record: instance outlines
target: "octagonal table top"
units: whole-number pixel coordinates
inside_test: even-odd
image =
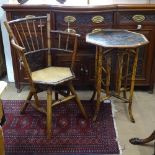
[[[86,42],[89,43],[100,46],[107,48],[135,48],[146,44],[149,43],[149,42],[146,37],[142,34],[126,30],[118,29],[103,29],[101,30],[96,32],[90,33],[89,32],[86,36]]]

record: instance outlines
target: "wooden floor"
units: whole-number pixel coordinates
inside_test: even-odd
[[[129,120],[127,112],[127,105],[119,100],[115,98],[112,97],[113,108],[114,116],[115,121],[118,135],[118,140],[120,144],[120,147],[122,151],[122,155],[153,155],[154,153],[154,143],[153,141],[143,146],[141,146],[133,145],[129,143],[129,139],[135,137],[145,138],[149,136],[155,128],[155,92],[152,94],[150,94],[146,91],[135,91],[134,95],[133,106],[133,114],[135,118],[136,122],[137,123],[131,123]],[[26,96],[28,92],[28,90],[26,86],[21,93],[17,93],[17,92],[14,86],[14,83],[9,83],[7,88],[5,92],[3,93],[2,98],[2,99],[13,100],[18,100],[25,99]],[[80,97],[80,99],[90,99],[92,92],[90,91],[79,91],[78,93]],[[39,94],[40,99],[46,99],[46,93],[44,92]]]

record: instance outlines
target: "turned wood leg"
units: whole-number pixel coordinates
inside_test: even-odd
[[[75,99],[78,106],[81,112],[85,118],[86,120],[88,117],[81,102],[73,86],[71,82],[69,84],[69,88],[71,92],[71,93],[75,95]]]
[[[129,104],[128,109],[129,115],[131,122],[135,123],[135,122],[132,112],[132,101],[134,89],[135,81],[136,71],[137,67],[138,55],[138,49],[136,49],[135,52],[135,56],[133,66],[131,78],[130,94],[129,97]]]
[[[109,57],[107,58],[106,71],[106,97],[109,97],[110,95],[110,80],[111,76],[110,78],[111,66],[111,58]]]
[[[116,83],[116,91],[117,95],[120,95],[120,91],[122,84],[122,76],[123,62],[123,53],[119,53],[121,54],[118,54],[118,69]]]
[[[96,49],[95,62],[95,86],[93,87],[95,87],[91,98],[90,101],[93,101],[96,95],[96,93],[97,87],[96,89],[97,85],[97,78],[98,80],[97,75],[98,77],[97,73],[98,65],[99,56],[99,52],[97,52],[98,48],[96,45]]]
[[[50,139],[51,137],[51,135],[52,131],[51,133],[52,125],[52,90],[49,88],[48,87],[47,94],[47,114],[46,119],[47,119],[46,123],[47,129],[47,138]]]
[[[24,114],[27,107],[28,106],[33,95],[33,92],[30,90],[24,105],[23,106],[20,111],[21,114]]]
[[[124,85],[123,96],[126,100],[127,98],[127,93],[126,95],[127,89],[127,87],[128,83],[127,85],[128,81],[129,67],[129,53],[126,53],[125,56],[125,60],[124,61],[125,65],[124,76]]]
[[[94,99],[96,95],[96,89],[94,89],[93,92],[92,96],[90,100],[91,103]]]
[[[0,155],[5,155],[5,150],[4,143],[4,139],[2,127],[0,125]]]
[[[55,100],[58,100],[58,94],[59,93],[55,92]]]
[[[102,60],[103,62],[102,57],[102,47],[98,47],[96,52],[100,52],[98,53],[99,55],[97,62],[98,61],[97,71],[97,75],[96,86],[97,96],[96,107],[93,119],[93,121],[96,121],[97,116],[100,109],[100,104],[101,92],[101,88],[102,74]]]
[[[152,141],[155,140],[155,129],[150,136],[146,138],[143,139],[139,138],[132,138],[128,141],[132,144],[137,145],[143,145],[144,144]]]

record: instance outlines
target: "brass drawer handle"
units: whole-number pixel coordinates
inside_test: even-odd
[[[91,21],[93,21],[91,22],[98,24],[96,23],[100,23],[104,21],[104,17],[102,16],[98,16],[100,15],[92,17]]]
[[[64,20],[68,25],[68,28],[64,31],[72,33],[76,33],[76,30],[72,28],[70,28],[70,23],[72,23],[76,21],[76,18],[73,16],[66,16],[65,15]]]
[[[93,33],[103,30],[100,28],[95,28],[97,29],[93,29],[92,32]]]
[[[135,22],[139,23],[144,21],[145,20],[145,16],[143,15],[134,15],[132,18],[134,22]]]
[[[64,19],[65,22],[68,23],[72,23],[76,21],[76,18],[73,16],[65,16]]]

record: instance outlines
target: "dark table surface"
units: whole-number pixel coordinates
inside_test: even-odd
[[[86,37],[86,42],[97,45],[107,48],[135,48],[144,45],[148,43],[148,41],[144,35],[139,33],[132,32],[132,31],[116,29],[103,29],[103,30],[92,33],[87,34]]]

